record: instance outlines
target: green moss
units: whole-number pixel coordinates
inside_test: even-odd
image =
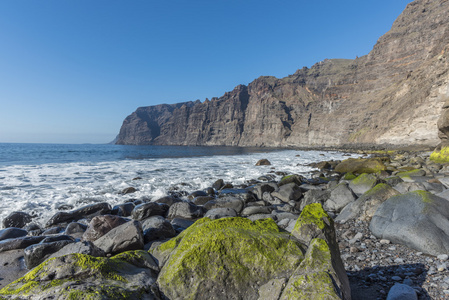
[[[438,163],[448,163],[449,161],[449,147],[443,147],[439,150],[435,150],[430,156],[430,160],[431,160]]]
[[[381,184],[378,184],[366,192],[365,191],[364,196],[368,196],[368,197],[380,192],[383,190],[386,190],[392,187],[388,186],[390,185],[383,183],[379,183]]]
[[[350,172],[346,173],[343,177],[343,180],[352,180],[356,178],[357,176]]]
[[[416,190],[418,191],[414,191],[410,193],[419,195],[424,203],[430,203],[428,204],[434,203],[433,199],[432,198],[433,195],[430,193],[426,191],[422,190]]]
[[[396,175],[402,178],[404,177],[417,176],[422,176],[423,170],[417,169],[413,169],[415,170],[406,171],[397,173]]]
[[[331,255],[329,247],[324,239],[312,239],[303,261],[290,279],[287,286],[282,295],[281,299],[318,299],[327,300],[331,299],[340,300],[340,298],[335,291],[333,283],[332,276],[335,276],[331,261]]]
[[[204,218],[187,229],[177,237],[159,246],[159,250],[166,251],[172,251],[171,255],[161,272],[158,279],[159,284],[164,290],[179,296],[181,295],[185,299],[193,298],[201,289],[201,282],[205,280],[221,282],[226,279],[227,284],[243,290],[252,280],[264,282],[276,274],[290,270],[298,265],[303,257],[303,250],[301,245],[290,238],[289,234],[281,232],[274,221],[270,219],[264,219],[253,222],[245,218],[225,218],[212,221],[208,218]],[[188,287],[185,282],[189,282]]]
[[[325,218],[329,219],[328,215],[324,210],[321,204],[317,203],[313,203],[313,204],[306,205],[300,215],[295,225],[293,230],[296,231],[300,230],[304,225],[305,224],[310,224],[312,223],[317,225],[319,229],[323,230],[325,227],[325,222],[323,218]]]
[[[335,171],[339,173],[349,173],[349,172],[358,174],[367,173],[376,173],[381,171],[385,171],[387,168],[384,163],[384,161],[388,161],[388,158],[381,158],[375,157],[377,158],[369,158],[365,159],[361,158],[356,159],[352,158],[347,159],[343,161],[335,167]]]

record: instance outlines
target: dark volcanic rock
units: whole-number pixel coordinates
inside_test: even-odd
[[[169,207],[167,204],[150,202],[151,203],[146,203],[138,205],[133,210],[131,215],[133,219],[139,220],[143,220],[149,217],[157,215],[164,216],[165,216],[168,211]]]
[[[24,255],[26,263],[28,269],[31,269],[43,262],[47,258],[52,254],[56,252],[61,249],[68,244],[74,243],[74,240],[66,239],[64,240],[57,241],[46,243],[41,243],[37,244],[27,247],[24,251]]]
[[[142,222],[142,226],[143,230],[145,243],[159,239],[164,239],[173,237],[177,234],[175,230],[170,222],[164,218],[160,216],[154,216],[146,219]]]
[[[99,203],[88,205],[72,211],[68,212],[59,212],[54,215],[48,220],[46,224],[48,227],[62,223],[68,223],[79,220],[85,218],[91,218],[98,215],[108,214],[111,210],[111,206],[108,203],[104,202],[103,203]]]
[[[23,228],[27,223],[31,222],[32,218],[32,216],[24,212],[13,212],[8,215],[8,216],[4,218],[2,223],[4,228],[12,227]]]
[[[103,215],[101,216],[97,216],[92,219],[87,229],[83,235],[83,240],[92,242],[96,240],[114,228],[123,224],[130,220],[118,216],[108,215]]]
[[[108,254],[115,254],[131,250],[142,250],[144,246],[144,240],[142,227],[139,221],[131,221],[114,228],[104,235],[93,242],[94,245],[102,250]]]
[[[26,236],[28,232],[26,230],[18,228],[12,227],[11,227],[1,230],[0,231],[0,241],[8,239],[21,237]]]

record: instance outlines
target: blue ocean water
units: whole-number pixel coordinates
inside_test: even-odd
[[[238,155],[252,153],[262,153],[275,151],[275,149],[259,148],[225,147],[173,146],[141,146],[98,144],[37,144],[15,143],[0,143],[0,166],[5,165],[37,165],[51,163],[92,162],[98,162],[113,161],[131,159],[147,159],[170,158],[192,157],[222,155]]]
[[[0,144],[0,221],[13,211],[23,211],[35,216],[34,222],[44,224],[49,218],[63,207],[73,209],[96,202],[107,202],[112,205],[123,203],[132,198],[151,201],[167,195],[171,189],[180,189],[189,192],[209,187],[218,179],[235,184],[241,184],[268,174],[279,179],[275,171],[307,175],[314,169],[307,164],[316,161],[347,158],[341,152],[307,151],[257,148],[213,147],[138,146],[100,145],[13,144]],[[256,162],[264,157],[272,163],[268,166],[255,166]],[[131,186],[137,189],[135,193],[124,195],[120,193],[123,189]]]

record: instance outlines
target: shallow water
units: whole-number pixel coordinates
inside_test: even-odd
[[[234,184],[240,184],[267,174],[273,170],[308,175],[312,169],[307,164],[321,160],[344,159],[343,153],[334,152],[314,151],[252,149],[225,147],[181,147],[90,145],[53,145],[19,144],[0,144],[0,221],[12,211],[23,211],[36,216],[35,222],[42,224],[58,211],[58,207],[65,205],[75,208],[92,203],[105,201],[113,205],[121,203],[130,198],[140,199],[145,198],[155,199],[167,195],[168,189],[173,186],[183,184],[182,189],[189,192],[211,186],[218,178]],[[126,195],[119,195],[120,191],[129,186],[135,187],[138,192]],[[256,162],[264,157],[273,164],[270,166],[255,166]],[[137,177],[143,178],[138,180],[132,180]]]

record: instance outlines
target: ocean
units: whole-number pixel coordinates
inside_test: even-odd
[[[100,202],[107,202],[113,205],[122,203],[129,199],[155,200],[166,195],[170,189],[177,187],[189,192],[210,187],[218,178],[234,184],[241,184],[274,171],[309,175],[313,169],[306,164],[316,161],[347,158],[343,153],[332,151],[305,151],[259,148],[219,147],[153,146],[90,145],[44,144],[14,144],[0,143],[0,221],[13,211],[23,211],[35,216],[34,222],[42,225],[53,215],[62,209],[75,209],[85,205]],[[255,166],[256,162],[264,157],[273,164],[270,166]],[[128,186],[138,189],[135,193],[124,195],[119,193]]]

